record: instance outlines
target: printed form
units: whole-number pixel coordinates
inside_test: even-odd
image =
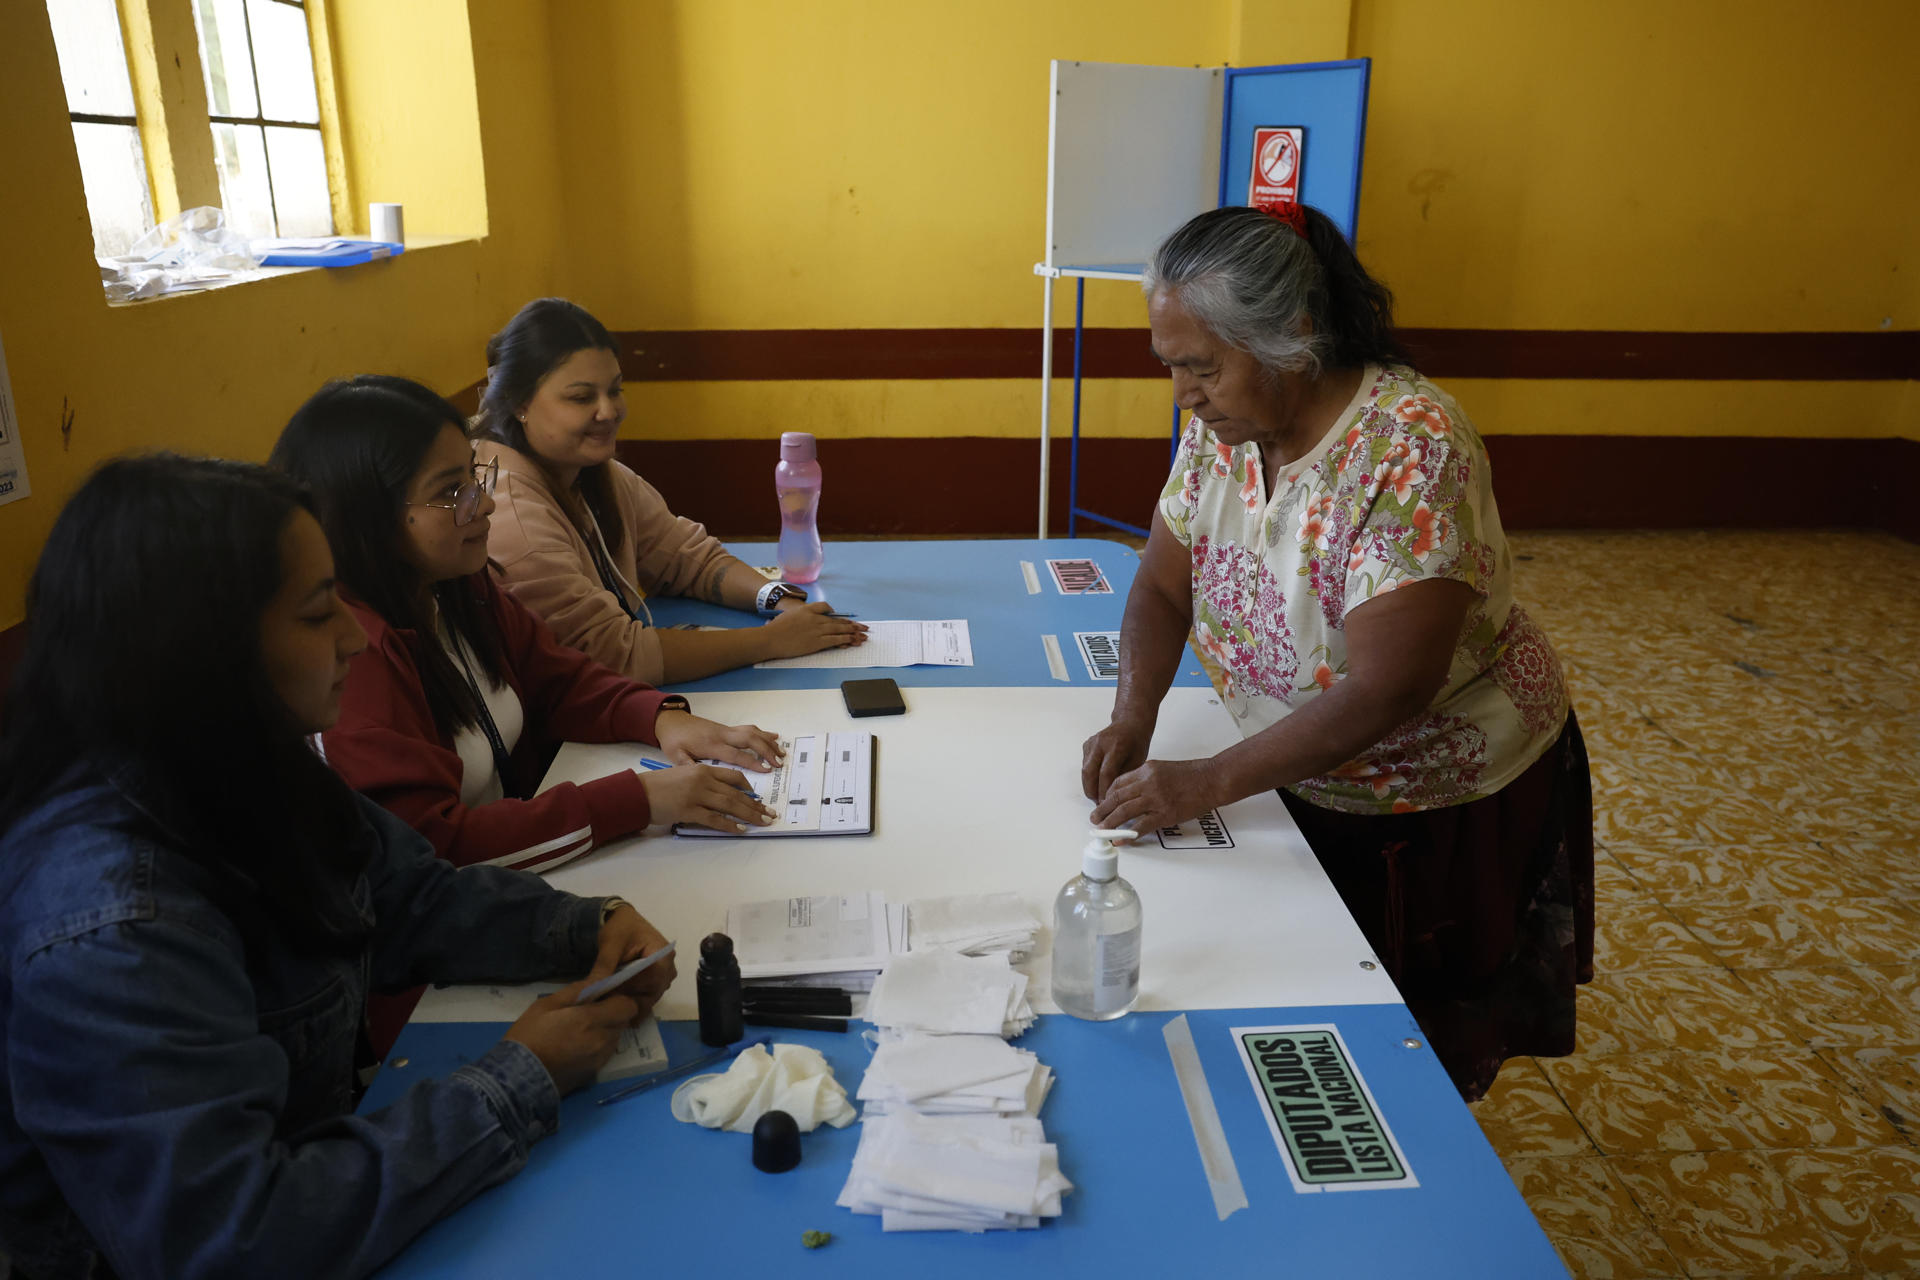
[[[773,825],[746,828],[746,837],[862,835],[872,832],[873,734],[856,730],[820,734],[797,734],[779,741],[785,760],[768,773],[745,773],[761,801],[778,815]],[[693,837],[727,837],[730,833],[688,824],[675,824],[674,835]]]
[[[754,665],[759,669],[897,667],[919,665],[974,666],[968,622],[963,619],[930,621],[878,621],[869,623],[865,644],[826,650],[805,656],[763,661]]]

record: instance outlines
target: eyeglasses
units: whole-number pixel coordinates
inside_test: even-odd
[[[472,479],[457,486],[451,502],[409,502],[404,505],[430,507],[453,511],[455,526],[464,526],[472,522],[477,514],[481,496],[494,494],[498,475],[498,458],[486,464],[474,464]]]

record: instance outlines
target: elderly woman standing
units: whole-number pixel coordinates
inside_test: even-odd
[[[1413,370],[1393,334],[1390,293],[1367,274],[1337,228],[1320,212],[1294,204],[1278,211],[1225,207],[1195,217],[1160,246],[1144,278],[1153,344],[1190,419],[1125,612],[1118,691],[1110,725],[1086,742],[1082,778],[1099,826],[1163,827],[1275,787],[1465,1098],[1482,1097],[1506,1057],[1573,1052],[1575,985],[1592,977],[1591,797],[1585,752],[1553,648],[1513,599],[1513,576],[1482,440],[1451,397]],[[1188,635],[1219,667],[1244,741],[1206,760],[1149,760],[1155,717]]]

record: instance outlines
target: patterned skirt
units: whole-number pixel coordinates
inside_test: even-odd
[[[1508,1056],[1565,1056],[1575,1048],[1575,991],[1593,976],[1594,867],[1591,782],[1583,739],[1571,710],[1561,736],[1528,770],[1493,795],[1456,806],[1396,815],[1354,815],[1321,808],[1282,789],[1281,797],[1461,1094],[1469,1102],[1482,1098]]]

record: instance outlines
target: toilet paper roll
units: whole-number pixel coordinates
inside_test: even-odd
[[[404,244],[403,204],[398,203],[369,203],[369,218],[370,238],[382,242]]]

